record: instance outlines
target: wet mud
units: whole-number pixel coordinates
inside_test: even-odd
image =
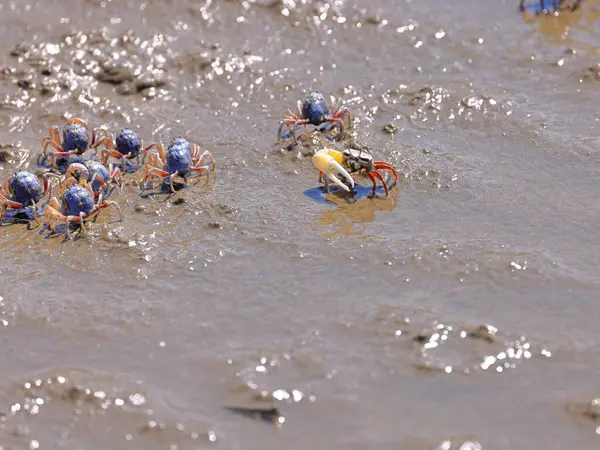
[[[372,449],[430,449],[597,448],[600,441],[597,403],[600,344],[597,331],[599,274],[598,129],[599,2],[584,0],[574,11],[519,12],[519,2],[467,1],[461,3],[374,1],[70,1],[0,3],[0,183],[19,170],[43,173],[38,157],[50,128],[77,117],[114,135],[126,127],[138,133],[146,145],[183,137],[214,154],[218,169],[207,185],[143,188],[141,171],[132,166],[110,197],[123,209],[123,223],[105,209],[74,241],[14,214],[0,228],[0,334],[6,363],[0,371],[0,445],[3,449],[82,448]],[[370,179],[357,177],[355,191],[325,190],[310,159],[322,147],[362,150],[394,166],[400,179],[386,197],[381,187],[372,196]],[[286,129],[281,143],[276,133],[287,112],[314,90],[343,99],[353,118],[346,129],[298,129],[296,142]]]

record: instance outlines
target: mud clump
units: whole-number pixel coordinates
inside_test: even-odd
[[[587,68],[581,72],[580,76],[583,81],[596,82],[600,82],[600,63],[595,65]]]
[[[0,144],[0,164],[5,164],[9,162],[13,159],[14,156],[12,151],[10,149],[14,148],[16,146],[13,144]]]
[[[591,421],[600,424],[600,396],[588,402],[574,402],[567,405],[567,412],[571,415],[576,419],[583,419],[588,422]]]
[[[445,323],[434,317],[425,317],[418,311],[411,317],[397,307],[383,308],[367,324],[348,327],[361,333],[365,332],[401,354],[407,354],[412,361],[413,368],[419,372],[472,375],[487,373],[500,373],[515,369],[533,359],[549,358],[552,354],[540,343],[533,342],[520,335],[512,336],[501,332],[490,324],[473,325],[452,323]]]
[[[150,97],[156,96],[158,89],[166,89],[168,85],[167,67],[169,59],[166,48],[166,38],[161,34],[156,34],[144,39],[130,32],[116,36],[111,35],[105,28],[88,32],[80,32],[64,35],[56,42],[31,43],[23,42],[16,45],[8,54],[17,60],[16,66],[4,67],[0,72],[1,78],[12,83],[31,97],[61,94],[78,97],[83,94],[90,100],[99,84],[114,86],[116,92],[121,95],[132,95],[139,94]]]

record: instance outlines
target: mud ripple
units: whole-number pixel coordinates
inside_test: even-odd
[[[397,254],[391,258],[401,266],[423,270],[429,272],[451,276],[462,282],[483,278],[495,283],[508,279],[527,279],[536,278],[556,281],[557,279],[570,280],[579,280],[582,276],[575,270],[565,265],[558,260],[553,258],[544,251],[528,250],[521,250],[499,243],[481,240],[462,242],[448,242],[413,244],[409,243]]]
[[[287,405],[291,405],[306,401],[311,402],[316,401],[316,396],[310,392],[310,379],[321,378],[325,377],[325,370],[320,356],[312,351],[300,349],[288,352],[262,352],[254,357],[243,356],[234,360],[230,358],[228,362],[235,370],[228,383],[228,409],[246,415],[250,413],[262,420],[270,421],[282,426],[285,422],[285,416],[281,409]]]
[[[586,82],[595,83],[600,82],[600,64],[596,64],[585,69],[578,73],[578,78],[582,81]]]
[[[600,397],[598,397],[588,401],[571,401],[566,404],[566,413],[577,423],[583,427],[588,428],[592,427],[596,434],[600,436]]]
[[[531,360],[548,358],[553,354],[543,343],[533,341],[522,335],[502,332],[491,324],[481,324],[477,325],[446,322],[422,311],[408,311],[392,306],[384,306],[363,322],[355,324],[346,324],[347,331],[356,330],[361,335],[370,335],[386,348],[390,361],[410,360],[414,370],[430,373],[476,375],[487,373],[497,374],[515,369]]]
[[[69,447],[104,448],[105,444],[113,448],[122,448],[125,443],[131,442],[143,445],[147,448],[196,448],[203,443],[214,442],[217,436],[208,424],[187,424],[177,418],[161,399],[150,394],[144,388],[142,382],[131,383],[120,380],[111,375],[87,371],[75,368],[64,368],[41,373],[4,392],[0,415],[0,430],[4,437],[2,444],[17,448]],[[88,447],[91,443],[104,441],[104,446]]]
[[[391,112],[396,114],[391,123],[393,126],[395,120],[406,119],[414,127],[418,129],[431,129],[447,123],[481,121],[485,118],[488,122],[502,116],[510,116],[517,105],[511,100],[498,100],[489,95],[480,93],[471,88],[458,86],[452,89],[444,86],[433,85],[416,88],[404,85],[390,89],[381,94],[382,112]]]
[[[20,89],[4,100],[4,104],[20,108],[29,106],[39,98],[50,102],[71,100],[88,105],[98,104],[103,100],[95,94],[99,83],[114,87],[116,93],[123,95],[139,94],[148,97],[155,97],[159,90],[167,91],[169,78],[166,70],[170,57],[167,47],[168,38],[159,32],[145,39],[131,32],[118,35],[104,29],[67,34],[53,42],[23,42],[14,47],[10,54],[15,62],[15,66],[9,66],[2,69],[3,77]]]

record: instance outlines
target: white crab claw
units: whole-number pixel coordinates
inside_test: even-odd
[[[354,186],[354,180],[350,175],[328,152],[328,150],[320,150],[313,156],[312,161],[315,167],[325,174],[329,179],[346,191],[350,193],[350,188],[339,179],[336,174],[342,175],[353,188]]]

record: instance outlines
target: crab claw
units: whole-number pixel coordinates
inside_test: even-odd
[[[350,175],[334,157],[335,156],[339,156],[335,153],[339,153],[341,160],[341,153],[335,151],[330,149],[324,149],[317,152],[312,159],[313,165],[318,169],[332,181],[346,191],[350,193],[350,188],[343,183],[336,175],[338,174],[343,176],[351,186],[353,189],[354,185],[354,180]]]

